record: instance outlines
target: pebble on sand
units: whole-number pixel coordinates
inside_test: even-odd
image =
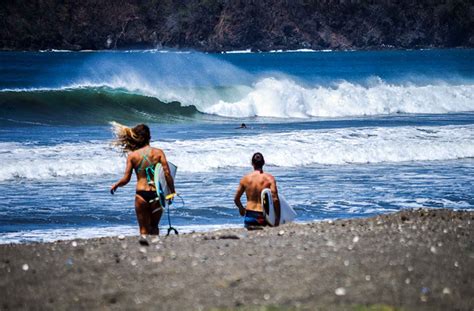
[[[342,287],[335,289],[335,294],[338,296],[342,296],[346,295],[346,289]]]
[[[22,270],[27,271],[28,271],[29,267],[28,264],[23,264],[22,266]]]
[[[280,230],[278,233],[279,237],[280,236],[284,235],[285,231],[284,230]]]
[[[163,261],[163,257],[161,256],[157,256],[151,259],[151,262],[156,263],[161,263]]]
[[[70,244],[74,247],[77,247],[77,243],[78,242],[74,241]]]
[[[118,238],[120,240],[124,240],[125,238],[125,236],[123,235],[119,235]]]

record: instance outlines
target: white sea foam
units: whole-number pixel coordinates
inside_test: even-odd
[[[337,164],[395,162],[447,160],[474,157],[474,126],[447,126],[443,127],[433,127],[353,128],[322,130],[309,130],[214,139],[177,141],[160,145],[169,151],[170,157],[183,171],[207,171],[220,168],[231,167],[247,167],[251,154],[257,150],[266,155],[266,164],[284,167],[294,167],[318,164]]]
[[[334,51],[329,49],[317,50],[306,48],[300,48],[302,49],[290,50],[282,50],[284,49],[272,50],[268,51],[268,53],[304,53],[323,52],[332,52]],[[238,54],[257,53],[266,53],[264,52],[252,52],[250,48],[245,50],[232,50],[220,52],[223,54]]]
[[[181,172],[204,172],[231,167],[248,167],[250,155],[257,151],[264,153],[268,165],[287,167],[308,166],[318,164],[331,164],[340,165],[356,163],[367,163],[450,160],[474,157],[474,124],[464,126],[350,128],[315,130],[302,130],[279,133],[267,133],[252,135],[186,140],[179,140],[171,142],[157,142],[153,144],[164,149],[169,160],[176,164]],[[117,175],[123,172],[125,160],[105,142],[94,141],[82,143],[72,143],[49,146],[26,145],[15,143],[0,143],[0,163],[0,181],[8,180],[16,178],[41,179],[75,176],[101,176],[109,174]],[[20,166],[17,159],[22,159]]]
[[[329,49],[317,50],[305,48],[301,48],[303,49],[289,50],[282,50],[284,49],[276,50],[272,50],[268,52],[270,53],[306,53],[325,52],[332,52],[334,51]]]
[[[110,237],[122,235],[127,236],[138,236],[138,230],[137,226],[119,225],[118,226],[102,227],[71,228],[51,229],[41,229],[10,232],[6,232],[0,233],[0,244],[36,242],[52,242],[60,240],[87,239],[103,237]],[[201,232],[213,231],[221,229],[241,227],[243,225],[231,224],[216,224],[212,225],[202,225],[174,226],[180,233]]]
[[[252,53],[251,49],[246,49],[244,50],[234,50],[224,51],[220,53],[227,54],[245,54]]]
[[[221,100],[217,103],[204,108],[203,112],[230,117],[251,117],[255,116],[266,117],[291,118],[364,116],[371,115],[386,115],[400,113],[424,113],[435,114],[466,111],[474,111],[474,85],[428,85],[424,86],[406,85],[392,85],[380,82],[368,87],[343,81],[333,87],[318,86],[314,88],[306,88],[291,80],[285,79],[266,78],[256,83],[250,92],[238,101],[227,101]]]
[[[152,53],[150,54],[159,53],[166,54],[170,53],[175,54],[187,54],[196,53],[191,50],[187,50],[167,49],[144,49],[142,50],[130,50],[120,51],[110,50],[107,52],[118,53]]]
[[[117,152],[113,151],[108,144],[95,142],[79,143],[69,143],[52,146],[37,146],[29,144],[25,144],[2,142],[0,145],[0,161],[2,165],[0,168],[0,180],[8,180],[14,178],[39,179],[44,179],[60,177],[70,177],[88,175],[94,176],[120,172],[122,168],[122,159]],[[20,164],[17,162],[21,159]]]

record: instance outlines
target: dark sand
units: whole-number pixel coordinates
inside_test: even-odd
[[[103,309],[188,310],[211,309],[270,310],[290,309],[319,310],[364,310],[368,306],[370,310],[474,310],[474,239],[473,230],[474,212],[454,212],[446,210],[416,210],[364,219],[289,225],[250,232],[243,229],[236,229],[151,239],[149,247],[139,245],[137,237],[95,239],[21,245],[0,245],[0,310],[23,309]]]

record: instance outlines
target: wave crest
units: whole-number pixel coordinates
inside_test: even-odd
[[[203,110],[204,112],[228,117],[255,117],[299,118],[322,117],[336,117],[386,115],[401,113],[414,114],[437,114],[468,111],[474,111],[474,85],[429,85],[423,86],[407,85],[392,85],[381,82],[368,87],[347,82],[342,82],[333,87],[318,86],[313,88],[306,88],[291,80],[285,79],[265,78],[256,83],[253,89],[243,98],[237,102],[221,101]]]
[[[165,103],[156,98],[138,94],[131,93],[123,89],[113,89],[106,87],[78,87],[74,88],[22,90],[8,90],[0,92],[0,124],[4,122],[12,122],[30,124],[105,124],[113,120],[124,122],[158,122],[191,118],[195,118],[199,113],[194,106],[183,107],[180,103],[176,102]]]

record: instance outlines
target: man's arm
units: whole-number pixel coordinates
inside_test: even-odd
[[[124,175],[118,182],[112,185],[110,190],[111,194],[115,194],[114,193],[117,189],[119,187],[125,186],[130,181],[132,174],[133,167],[131,155],[129,155],[127,159],[126,167]]]
[[[272,182],[270,188],[270,189],[272,193],[273,203],[276,215],[275,223],[274,227],[279,226],[281,213],[279,195],[278,197],[278,192],[277,188],[276,181],[273,177],[272,180]]]
[[[174,181],[171,175],[168,163],[165,155],[164,152],[161,151],[160,162],[163,168],[163,169],[165,176],[166,181],[169,189],[172,194],[176,193],[175,192]]]
[[[244,216],[245,214],[245,209],[240,199],[242,195],[245,191],[246,186],[245,188],[244,178],[242,178],[240,182],[235,195],[234,200],[235,205],[239,208],[239,212],[241,216]]]

